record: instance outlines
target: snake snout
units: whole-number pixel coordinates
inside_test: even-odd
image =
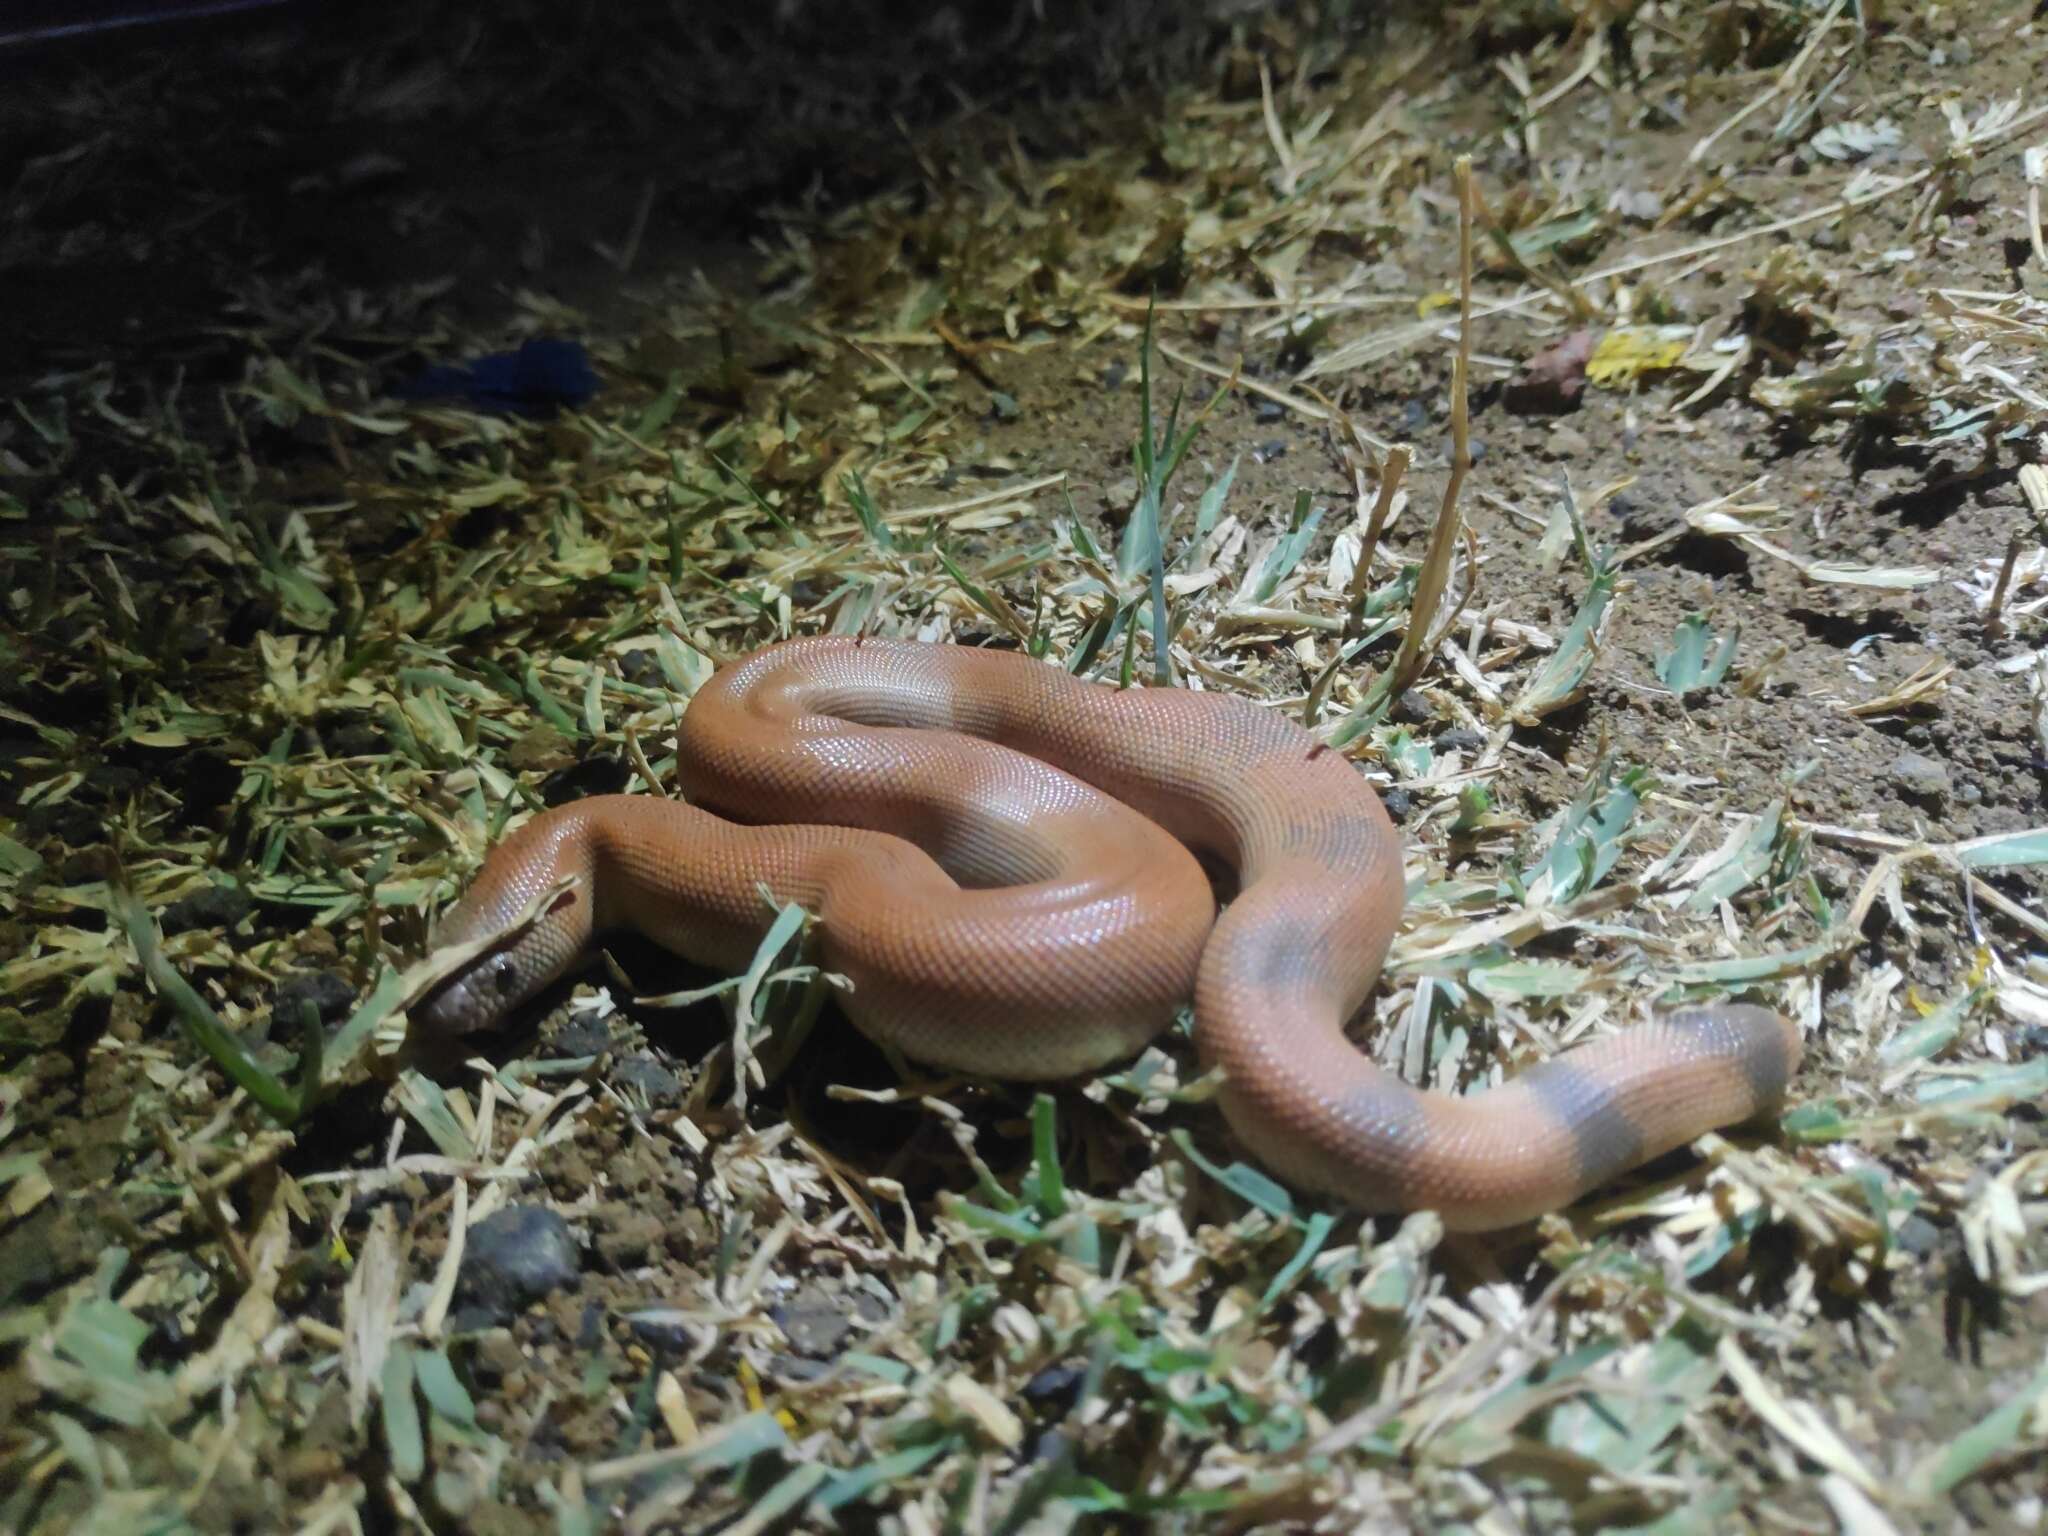
[[[517,955],[506,949],[483,954],[468,970],[458,973],[409,1010],[415,1025],[432,1036],[447,1037],[466,1035],[490,1029],[502,1022],[505,1015],[539,987],[527,977]]]
[[[574,836],[583,825],[581,807],[556,808],[526,823],[495,851],[468,891],[442,917],[436,928],[436,947],[480,943],[482,951],[409,1010],[421,1033],[452,1038],[498,1028],[521,1006],[573,968],[583,952],[592,928],[590,898],[576,889],[574,879],[536,914],[537,901],[569,877],[589,878],[588,867],[576,862]]]

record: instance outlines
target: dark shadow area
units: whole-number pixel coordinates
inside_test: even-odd
[[[430,344],[439,320],[499,316],[518,292],[588,295],[652,270],[724,272],[757,258],[747,243],[770,208],[795,206],[822,220],[843,201],[898,186],[913,200],[933,192],[912,137],[943,124],[949,145],[986,144],[991,175],[1014,150],[1080,149],[1062,103],[1146,95],[1210,63],[1248,30],[1285,25],[1276,6],[1139,0],[931,4],[931,0],[862,0],[848,4],[516,2],[486,7],[432,0],[412,6],[305,3],[0,51],[0,177],[11,219],[0,229],[0,278],[10,293],[1,371],[136,359],[200,382],[227,382],[244,350],[233,332],[317,302],[341,313],[349,290],[417,286],[418,338]]]
[[[1894,519],[1903,526],[1918,529],[1935,528],[1969,504],[1982,504],[1987,492],[2014,484],[2019,470],[2016,464],[1987,466],[1945,474],[1939,465],[1924,483],[1877,498],[1872,507],[1875,518]]]
[[[1877,607],[1861,613],[1837,613],[1804,606],[1793,606],[1786,610],[1787,616],[1799,624],[1815,639],[1831,646],[1844,649],[1874,634],[1885,636],[1891,643],[1912,645],[1924,643],[1923,624],[1891,608]]]

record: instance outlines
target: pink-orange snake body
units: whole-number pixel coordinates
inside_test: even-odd
[[[1497,1228],[1565,1205],[1632,1166],[1778,1103],[1802,1053],[1797,1027],[1769,1008],[1721,1003],[1672,1012],[1547,1060],[1484,1093],[1461,1097],[1416,1089],[1369,1061],[1343,1032],[1374,986],[1405,902],[1401,844],[1373,790],[1346,760],[1279,713],[1227,694],[1092,684],[1017,654],[895,641],[818,638],[774,644],[716,673],[685,710],[678,745],[679,779],[690,804],[648,796],[598,796],[537,815],[501,843],[439,930],[450,941],[497,932],[566,874],[581,880],[546,916],[413,1009],[416,1024],[437,1035],[486,1028],[582,961],[602,932],[629,927],[707,966],[743,966],[773,915],[760,890],[817,912],[822,962],[851,981],[844,1009],[864,1032],[928,1064],[1008,1079],[1061,1079],[1134,1055],[1192,997],[1201,1060],[1224,1071],[1220,1103],[1237,1136],[1273,1174],[1369,1211],[1436,1209],[1453,1229]],[[1198,851],[1233,873],[1237,890],[1219,915]]]

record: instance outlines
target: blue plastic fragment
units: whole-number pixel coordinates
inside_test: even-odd
[[[460,399],[479,411],[530,416],[550,416],[563,407],[579,406],[593,398],[601,384],[582,343],[562,338],[537,337],[525,341],[516,351],[490,354],[465,363],[434,365],[396,387],[395,394],[406,399]]]

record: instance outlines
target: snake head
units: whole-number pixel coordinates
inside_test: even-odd
[[[518,1007],[573,969],[585,951],[591,933],[589,860],[574,817],[558,810],[530,821],[492,853],[472,886],[439,922],[435,940],[442,946],[501,937],[408,1010],[412,1023],[427,1037],[450,1038],[500,1027]],[[563,883],[565,875],[579,878],[534,917],[534,905]]]
[[[551,978],[544,974],[546,967],[519,951],[532,946],[516,942],[480,955],[469,967],[449,979],[408,1010],[411,1018],[419,1028],[434,1037],[456,1037],[496,1028],[517,1007],[541,990]]]

